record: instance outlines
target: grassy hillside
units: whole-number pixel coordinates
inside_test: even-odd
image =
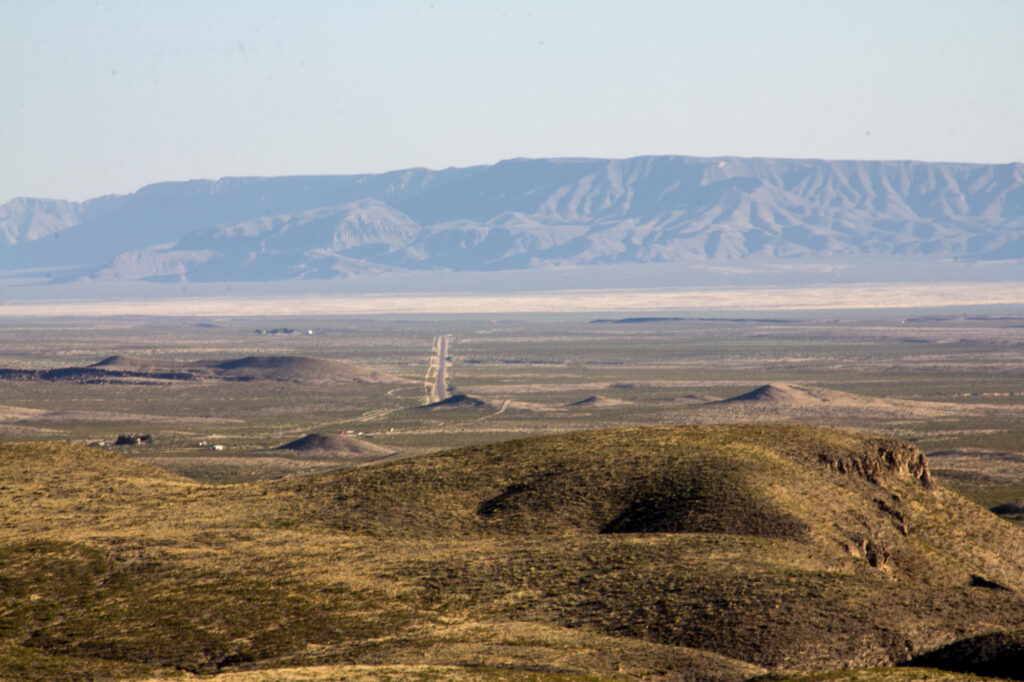
[[[1024,531],[933,483],[924,456],[904,442],[812,427],[757,424],[709,427],[651,427],[585,432],[480,446],[316,476],[234,486],[203,486],[103,451],[61,444],[9,444],[0,449],[0,596],[0,679],[88,679],[217,674],[229,679],[624,679],[653,676],[671,679],[742,680],[771,672],[782,677],[841,668],[869,668],[911,661],[969,671],[978,636],[999,632],[1000,660],[1014,661],[1024,621]],[[839,679],[909,679],[911,669],[851,673]],[[918,671],[922,679],[955,679],[946,673]]]

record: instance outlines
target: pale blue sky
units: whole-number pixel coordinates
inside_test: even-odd
[[[156,181],[230,176],[377,172],[415,166],[438,168],[496,162],[502,158],[564,156],[623,157],[645,154],[719,155],[989,162],[1024,161],[1024,3],[1016,0],[789,0],[491,2],[464,0],[322,1],[0,0],[0,202],[22,195],[79,200],[108,193],[126,193]]]

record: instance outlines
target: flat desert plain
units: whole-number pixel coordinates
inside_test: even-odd
[[[911,302],[916,307],[1008,305],[1024,305],[1024,281],[956,282],[846,284],[800,287],[730,287],[595,290],[591,289],[511,294],[301,294],[289,296],[166,296],[143,300],[20,301],[9,296],[0,312],[0,317],[148,315],[171,316],[352,315],[425,314],[562,313],[617,311],[663,311],[808,310],[884,308],[906,308]]]

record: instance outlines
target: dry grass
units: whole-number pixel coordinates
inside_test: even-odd
[[[807,675],[782,675],[774,674],[756,678],[757,682],[963,682],[1005,679],[977,676],[963,673],[920,668],[887,668],[880,668],[837,671]]]
[[[769,670],[811,670],[891,664],[974,634],[1024,626],[1024,533],[943,489],[929,485],[918,452],[897,442],[831,430],[761,424],[749,426],[643,428],[590,432],[496,444],[306,478],[232,486],[204,486],[106,452],[61,444],[11,444],[0,447],[0,517],[0,581],[4,616],[0,630],[0,677],[34,679],[184,677],[214,674],[232,679],[636,679],[742,680]]]

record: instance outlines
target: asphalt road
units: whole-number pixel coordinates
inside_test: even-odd
[[[439,339],[437,363],[437,370],[436,383],[434,391],[435,395],[435,400],[439,402],[447,398],[446,379],[446,375],[448,348],[448,339],[447,335],[441,335]]]

